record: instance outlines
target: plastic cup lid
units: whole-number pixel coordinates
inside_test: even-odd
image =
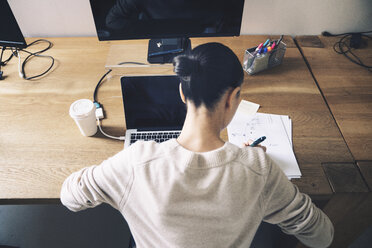
[[[87,99],[81,99],[72,103],[70,107],[69,113],[72,118],[78,118],[76,119],[84,118],[91,115],[93,111],[94,113],[95,111],[95,107],[92,101]]]

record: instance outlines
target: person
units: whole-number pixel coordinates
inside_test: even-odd
[[[121,212],[128,224],[138,247],[249,247],[262,221],[278,225],[285,233],[295,235],[301,242],[310,247],[326,247],[331,244],[333,237],[333,226],[328,217],[312,203],[310,197],[299,192],[298,188],[290,182],[278,166],[268,157],[262,148],[247,146],[239,147],[220,139],[220,133],[231,121],[239,105],[241,88],[244,76],[241,64],[235,54],[227,47],[218,43],[207,43],[194,48],[189,55],[182,55],[174,58],[174,70],[180,79],[180,96],[187,106],[187,113],[183,128],[179,137],[162,143],[151,141],[139,141],[98,165],[84,168],[68,177],[63,184],[61,192],[61,201],[70,210],[77,211],[107,203]]]

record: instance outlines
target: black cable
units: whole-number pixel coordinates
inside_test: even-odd
[[[344,35],[360,34],[372,33],[372,29],[371,31],[359,32],[352,32],[337,34],[331,34],[331,33],[327,31],[323,31],[322,34],[322,35],[327,37],[328,36],[332,36],[334,37]]]
[[[333,48],[336,53],[344,55],[347,59],[356,64],[362,67],[367,69],[368,71],[372,72],[372,66],[368,65],[367,65],[356,55],[352,52],[352,47],[351,47],[347,44],[345,40],[350,37],[354,35],[360,35],[360,37],[365,37],[371,39],[372,39],[372,37],[364,34],[368,33],[372,33],[372,31],[361,32],[357,33],[350,33],[336,34],[332,34],[326,31],[322,32],[323,37],[324,36],[331,36],[335,37],[344,35],[333,46]]]
[[[12,49],[12,52],[10,56],[6,60],[2,61],[3,54],[6,49],[7,51],[7,48],[6,47],[2,47],[2,51],[0,57],[0,69],[1,67],[1,66],[5,66],[12,58],[14,56],[14,52]]]
[[[109,69],[100,79],[95,88],[93,95],[93,102],[96,106],[97,108],[100,107],[99,101],[98,103],[96,100],[96,98],[99,86],[100,86],[104,79],[112,70],[113,69]]]
[[[1,46],[0,61],[0,80],[3,80],[4,79],[3,74],[3,70],[2,72],[1,67],[6,65],[12,58],[14,56],[14,52],[11,48],[12,52],[11,55],[8,57],[9,58],[3,61],[3,59],[2,61],[4,53],[7,48],[4,45],[2,48]]]
[[[24,49],[20,49],[20,51],[30,54],[23,60],[20,73],[24,79],[29,80],[41,77],[48,73],[52,68],[54,65],[55,60],[54,59],[52,56],[46,55],[39,55],[42,53],[50,49],[54,45],[49,41],[44,39],[40,39],[28,44],[27,48],[38,43],[44,42],[48,43],[48,46],[45,48],[36,52],[30,52]],[[34,57],[39,57],[50,58],[51,60],[51,64],[47,70],[42,73],[38,75],[27,77],[25,71],[25,67],[27,62]]]
[[[97,95],[98,89],[107,75],[113,70],[111,69],[109,69],[100,79],[97,84],[94,91],[93,96],[93,102],[96,106],[98,109],[101,105],[97,100]],[[146,64],[139,62],[121,62],[117,64],[119,65],[128,64],[142,65],[146,65]]]
[[[118,63],[118,65],[129,64],[143,65],[147,65],[145,63],[137,62],[122,62]]]

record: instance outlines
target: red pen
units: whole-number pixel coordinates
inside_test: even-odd
[[[255,51],[257,51],[262,48],[263,44],[264,43],[260,43],[257,47]]]

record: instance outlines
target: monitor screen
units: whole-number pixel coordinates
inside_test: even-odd
[[[99,40],[149,39],[158,38],[202,37],[225,36],[238,36],[240,33],[244,0],[143,0],[90,0],[93,15]]]
[[[12,12],[7,0],[0,0],[0,46],[5,47],[9,47],[24,48],[27,46],[22,33]]]
[[[186,115],[186,106],[182,101],[179,92],[179,84],[180,82],[177,76],[127,76],[121,78],[122,93],[123,99],[126,124],[127,129],[155,129],[159,130],[174,129],[181,129],[183,125]]]

